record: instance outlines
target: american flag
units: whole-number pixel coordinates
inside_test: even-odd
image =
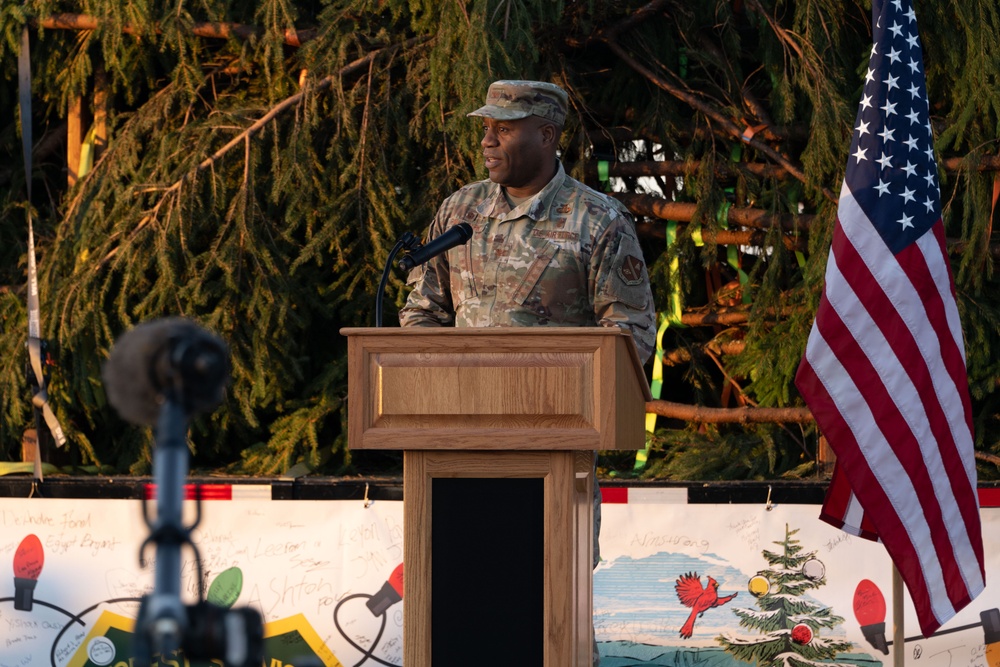
[[[986,587],[964,343],[946,249],[920,39],[911,0],[873,0],[873,44],[850,149],[827,268],[825,289],[795,382],[837,455],[837,467],[820,518],[853,534],[881,540],[909,590],[923,635],[929,636],[979,594]]]

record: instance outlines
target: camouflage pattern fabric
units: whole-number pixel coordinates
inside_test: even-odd
[[[630,331],[644,363],[655,349],[655,314],[648,275],[630,213],[619,202],[569,177],[560,163],[556,176],[537,194],[512,210],[500,186],[487,180],[465,186],[443,202],[430,226],[427,238],[435,238],[452,225],[467,221],[475,232],[468,244],[453,249],[412,270],[407,281],[414,288],[399,315],[401,326],[503,327],[508,326],[617,326]]]
[[[568,95],[561,87],[547,82],[525,81],[511,81],[506,80],[494,82],[488,89],[486,105],[466,115],[493,118],[497,120],[512,120],[524,118],[533,115],[549,120],[561,127],[564,125],[568,106]]]

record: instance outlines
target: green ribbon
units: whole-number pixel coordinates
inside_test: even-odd
[[[742,302],[748,305],[751,301],[748,289],[749,276],[742,270],[739,259],[738,248],[734,245],[727,245],[727,262],[738,274],[742,295]],[[731,206],[730,202],[724,201],[717,213],[717,221],[721,229],[728,230],[728,213]]]
[[[609,171],[609,161],[601,160],[597,162],[598,178],[603,185],[604,192],[610,192]]]
[[[654,356],[650,387],[652,398],[657,399],[661,398],[663,383],[663,335],[670,326],[685,327],[682,321],[682,312],[683,308],[679,269],[679,259],[675,256],[670,263],[670,290],[667,313],[657,313],[659,324],[656,337],[656,348]],[[637,452],[633,471],[640,471],[647,465],[650,448],[650,435],[655,432],[657,417],[656,413],[646,413],[646,447]],[[669,220],[666,225],[666,242],[667,248],[676,243],[678,222]]]
[[[78,172],[78,180],[82,180],[85,175],[91,170],[93,166],[96,143],[96,123],[90,127],[90,128],[81,146],[80,162]]]

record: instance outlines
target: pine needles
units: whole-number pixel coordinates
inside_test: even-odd
[[[671,400],[703,406],[801,406],[792,382],[820,289],[839,186],[870,41],[869,8],[859,0],[810,0],[553,2],[549,0],[361,0],[158,3],[99,0],[86,4],[86,31],[43,26],[57,9],[52,2],[0,0],[3,118],[16,119],[16,60],[21,25],[32,25],[36,141],[56,131],[77,95],[90,117],[97,69],[108,72],[110,141],[89,175],[67,190],[61,151],[44,154],[33,174],[44,330],[55,354],[51,392],[77,458],[135,473],[148,467],[150,434],[123,424],[106,405],[98,371],[116,337],[139,321],[169,315],[192,316],[222,335],[232,348],[233,380],[224,407],[192,428],[195,466],[272,475],[302,463],[330,473],[353,470],[341,423],[347,390],[341,326],[371,326],[379,275],[393,243],[405,230],[422,234],[441,198],[463,183],[479,178],[479,128],[466,117],[495,78],[554,79],[572,92],[573,108],[563,143],[568,170],[581,176],[595,159],[673,160],[688,166],[680,178],[624,179],[618,186],[696,205],[669,248],[662,242],[665,220],[639,219],[660,311],[676,297],[688,313],[741,312],[742,324],[667,329],[664,348],[684,351],[684,363],[667,367],[664,383]],[[991,0],[927,0],[918,6],[939,154],[965,159],[962,171],[941,173],[969,357],[979,447],[998,454],[995,348],[1000,320],[993,267],[992,173],[977,166],[995,152],[1000,120],[998,12]],[[753,479],[814,474],[816,431],[777,424],[705,426],[660,419],[648,477]],[[31,418],[24,372],[24,173],[0,166],[0,346],[0,438],[14,444]],[[755,233],[753,247],[716,245],[730,209],[757,209],[786,220],[805,212],[813,217],[793,234],[776,223]],[[11,119],[0,130],[4,164],[20,164],[18,127]],[[386,320],[405,298],[404,276],[394,272],[387,290]],[[763,164],[781,175],[758,176],[738,167]],[[741,352],[722,355],[711,351],[737,341]],[[807,251],[800,256],[785,248],[789,238]]]

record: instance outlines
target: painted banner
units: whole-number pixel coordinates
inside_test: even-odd
[[[846,664],[889,665],[892,659],[891,564],[881,546],[846,534],[818,520],[816,505],[688,505],[683,489],[629,490],[626,502],[606,502],[603,509],[602,561],[594,573],[594,625],[604,667],[640,665]],[[402,665],[402,502],[390,501],[273,501],[265,498],[203,502],[202,522],[192,535],[201,553],[207,599],[222,607],[257,609],[265,622],[265,667]],[[129,667],[131,639],[141,597],[152,588],[156,553],[152,545],[145,549],[146,568],[140,566],[140,547],[149,534],[138,501],[1,498],[0,503],[0,667]],[[904,646],[906,664],[921,667],[1000,667],[1000,509],[982,509],[987,559],[987,591],[931,638],[908,638]],[[193,603],[199,583],[192,553],[185,548],[181,590]],[[906,599],[905,636],[919,635],[914,610]],[[188,662],[183,655],[156,656],[157,665],[222,664]],[[489,604],[487,591],[479,590],[476,604]],[[193,520],[193,503],[188,502],[185,513]]]

